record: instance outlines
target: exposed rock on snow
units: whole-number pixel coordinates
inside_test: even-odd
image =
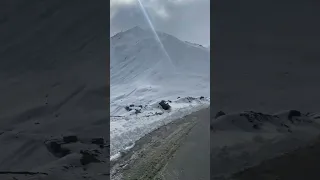
[[[167,110],[168,110],[172,107],[165,101],[163,99],[160,103],[159,101],[159,105],[160,105],[162,109]]]
[[[295,129],[294,126],[305,125],[309,125],[314,122],[314,118],[309,115],[303,114],[301,112],[294,110],[284,111],[279,113],[273,114],[266,114],[258,112],[250,111],[246,111],[238,113],[227,114],[222,116],[216,116],[216,119],[211,120],[211,127],[214,131],[219,130],[231,130],[247,132],[252,132],[256,130],[263,132],[291,132]],[[217,114],[221,114],[220,112]]]
[[[288,115],[288,119],[291,120],[292,120],[293,117],[297,117],[301,116],[301,112],[296,110],[290,110]]]
[[[49,151],[55,156],[59,158],[63,157],[71,153],[71,151],[69,149],[62,147],[61,143],[54,141],[50,141],[52,142],[47,142],[46,144]]]
[[[141,110],[137,109],[135,109],[135,114],[137,114],[141,113]]]
[[[217,114],[215,116],[215,118],[217,118],[221,116],[226,115],[223,111],[221,111],[217,112]]]
[[[128,111],[129,111],[133,110],[128,106],[127,106],[124,108]]]

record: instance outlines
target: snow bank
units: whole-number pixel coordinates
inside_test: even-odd
[[[158,103],[153,104],[146,106],[142,106],[142,109],[138,106],[129,107],[133,109],[122,116],[112,116],[110,124],[110,136],[111,140],[110,149],[111,159],[115,159],[119,157],[119,152],[124,151],[142,137],[147,134],[161,126],[166,124],[172,121],[183,117],[194,112],[204,108],[208,107],[210,103],[207,99],[201,100],[199,98],[194,100],[189,103],[186,99],[189,98],[181,98],[181,100],[171,101],[173,103],[168,103],[171,107],[170,111],[162,110]],[[141,112],[136,114],[134,110],[138,110]]]

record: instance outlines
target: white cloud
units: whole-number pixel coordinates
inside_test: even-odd
[[[141,0],[142,3],[146,10],[153,25],[157,30],[171,34],[183,40],[198,43],[204,45],[208,45],[210,41],[210,0]],[[110,0],[110,7],[111,17],[110,22],[110,34],[111,36],[118,32],[131,28],[135,26],[140,26],[145,28],[149,28],[149,25],[139,5],[138,0]]]
[[[197,1],[203,1],[201,0],[141,0],[141,1],[143,5],[148,11],[150,13],[153,15],[155,15],[165,19],[169,17],[170,15],[167,10],[165,6],[169,4],[180,5]],[[110,0],[110,18],[112,19],[117,12],[119,8],[123,7],[124,6],[139,6],[138,0]]]
[[[161,4],[161,1],[157,0],[153,0],[146,2],[145,2],[142,0],[143,6],[147,9],[150,14],[154,16],[155,15],[161,17],[159,18],[164,18],[164,19],[169,17],[169,14],[164,4]]]
[[[138,0],[110,0],[110,19],[112,19],[117,12],[118,8],[121,8],[123,6],[130,6],[134,5],[137,1]]]

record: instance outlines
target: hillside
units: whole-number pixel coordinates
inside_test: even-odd
[[[126,31],[118,33],[111,38],[110,46],[111,58],[111,88],[110,106],[111,120],[111,154],[113,155],[118,151],[132,145],[139,138],[155,129],[164,123],[185,115],[202,107],[209,104],[210,84],[210,52],[205,47],[182,41],[171,35],[161,32],[156,32],[157,36],[152,31],[138,27],[134,27]],[[163,100],[171,106],[170,111],[163,110],[158,104]]]
[[[0,10],[0,100],[0,171],[31,172],[22,174],[0,174],[0,179],[77,179],[91,178],[96,179],[104,179],[108,177],[108,164],[104,160],[110,157],[107,147],[109,134],[107,130],[109,126],[108,101],[109,88],[106,84],[109,78],[106,70],[109,66],[108,59],[108,23],[108,18],[106,10],[110,3],[106,1],[98,0],[94,3],[86,0],[58,0],[52,1],[27,0],[14,0],[12,1],[1,1]],[[83,158],[91,157],[94,151],[99,152],[98,163],[87,162],[83,163]],[[91,142],[96,138],[100,138],[101,147]]]

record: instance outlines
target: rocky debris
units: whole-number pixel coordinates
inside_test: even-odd
[[[158,104],[163,108],[161,109],[168,110],[172,107],[165,101],[163,100]]]
[[[137,114],[141,113],[141,111],[143,107],[144,106],[140,105],[137,106],[133,104],[130,105],[125,107],[126,111],[129,111],[127,112],[135,110],[133,111],[135,112],[131,114]]]
[[[135,109],[135,114],[137,114],[141,113],[141,110]]]
[[[73,143],[78,142],[78,137],[74,135],[69,135],[71,136],[65,136],[63,137],[63,141],[66,143]]]
[[[215,119],[221,116],[225,115],[227,114],[222,111],[221,111],[217,112],[217,113],[215,117]]]
[[[294,132],[297,126],[302,125],[307,125],[314,122],[314,116],[309,116],[302,113],[298,111],[293,110],[291,111],[284,111],[279,113],[273,114],[267,114],[259,112],[250,111],[246,111],[237,113],[224,114],[222,111],[217,113],[216,119],[211,119],[210,123],[210,127],[211,131],[224,130],[234,130],[239,131],[254,132],[258,130],[265,132],[271,131],[273,132],[290,133]]]
[[[203,100],[204,100],[204,97],[202,96],[198,99]]]
[[[249,122],[259,122],[266,121],[270,120],[270,119],[275,117],[276,116],[260,113],[261,112],[248,111],[243,112],[245,113],[240,113],[240,116],[246,117]]]
[[[133,109],[131,108],[128,106],[127,106],[124,108],[128,111],[131,111]]]
[[[177,97],[177,99],[180,99],[180,97]]]
[[[65,156],[69,154],[70,154],[71,151],[68,149],[62,147],[61,145],[62,144],[54,141],[50,141],[52,142],[47,142],[46,145],[47,149],[55,156],[60,158]]]
[[[192,97],[186,97],[185,99],[190,103],[194,100],[196,100],[196,98]]]
[[[273,118],[275,118],[275,116],[261,113],[260,112],[248,111],[243,112],[245,113],[240,113],[240,116],[242,116],[246,118],[252,125],[253,129],[255,129],[257,130],[261,128],[262,125],[263,127],[264,122],[271,120]]]
[[[81,151],[79,152],[83,155],[82,156],[80,160],[80,162],[82,165],[86,165],[92,163],[97,163],[102,162],[97,158],[98,156],[99,155],[89,151]]]
[[[170,100],[167,101],[170,103],[172,103],[172,101]]]
[[[292,122],[293,122],[292,119],[294,117],[300,117],[301,116],[301,112],[296,110],[290,110],[288,115],[288,119]]]

